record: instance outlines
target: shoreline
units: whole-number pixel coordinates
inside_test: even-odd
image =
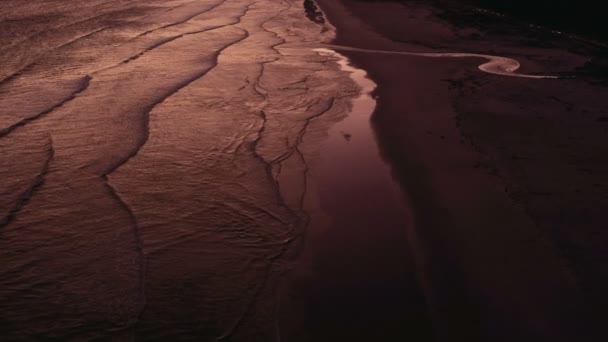
[[[433,332],[415,270],[418,266],[412,255],[405,226],[413,225],[408,203],[401,195],[399,185],[392,176],[390,167],[381,155],[370,120],[376,106],[375,91],[376,86],[363,69],[353,66],[351,59],[328,46],[312,49],[321,56],[327,58],[349,76],[360,92],[353,99],[347,114],[332,125],[319,148],[319,155],[308,162],[307,193],[319,196],[307,196],[306,207],[310,217],[297,259],[280,291],[280,320],[278,324],[281,339],[292,341],[361,341],[417,338],[418,341],[433,341]],[[315,127],[310,127],[311,136],[316,136]],[[323,25],[332,25],[324,19]]]
[[[532,337],[564,342],[583,336],[593,342],[601,320],[590,306],[590,293],[588,288],[590,273],[581,273],[581,265],[564,253],[564,239],[538,219],[538,210],[514,196],[513,189],[535,179],[525,180],[510,172],[514,160],[503,158],[501,150],[487,151],[502,141],[482,133],[488,120],[467,117],[472,105],[501,113],[505,110],[492,103],[500,92],[518,93],[523,85],[531,95],[537,92],[553,93],[572,88],[568,84],[582,84],[586,80],[564,80],[547,85],[547,80],[522,80],[479,74],[474,70],[475,60],[426,60],[395,56],[371,56],[355,51],[343,51],[354,64],[364,69],[377,84],[378,108],[371,119],[383,154],[413,206],[416,218],[416,234],[419,238],[420,263],[427,265],[425,279],[427,295],[440,340],[458,337],[497,341]],[[479,51],[492,42],[465,40],[459,31],[433,16],[433,10],[424,6],[346,1],[316,1],[338,32],[333,44],[365,49],[400,50],[422,49],[428,51],[428,46],[460,47],[461,51]],[[540,72],[551,58],[557,58],[557,72],[564,72],[580,64],[583,59],[573,55],[557,57],[560,47],[543,59],[540,50],[520,45],[513,38],[490,53],[501,55],[512,46],[511,54],[520,56],[524,71]],[[548,184],[559,186],[563,175],[550,175]],[[526,126],[512,124],[504,127],[517,133]],[[537,144],[528,148],[541,153],[550,147]],[[454,283],[455,289],[448,289],[440,285],[446,282]],[[547,202],[558,210],[562,204]],[[550,220],[553,214],[540,213]],[[585,96],[580,92],[574,96]]]
[[[6,0],[8,10],[0,11],[0,40],[4,41],[0,74],[15,76],[0,84],[0,117],[7,129],[0,129],[1,206],[9,210],[0,221],[0,256],[6,265],[0,273],[0,336],[7,340],[52,339],[336,342],[403,341],[500,341],[604,342],[608,283],[608,233],[605,228],[608,205],[608,107],[606,89],[585,73],[593,63],[591,48],[551,38],[504,21],[475,26],[441,14],[443,9],[406,1],[322,0],[160,1],[151,6],[131,1],[85,0],[70,2]],[[484,55],[498,62],[490,70],[478,70]],[[579,78],[535,79],[550,72]],[[442,55],[441,51],[464,51],[469,55]],[[512,77],[515,68],[532,78]]]

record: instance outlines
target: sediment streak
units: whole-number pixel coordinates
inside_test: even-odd
[[[537,75],[518,73],[520,67],[520,63],[516,59],[505,57],[481,54],[470,53],[430,52],[425,53],[419,52],[394,51],[384,50],[366,49],[337,45],[328,44],[326,48],[344,51],[352,51],[376,54],[385,54],[409,56],[427,57],[434,58],[480,58],[489,61],[478,66],[479,70],[491,74],[513,77],[536,79],[557,79],[561,76],[541,75]]]

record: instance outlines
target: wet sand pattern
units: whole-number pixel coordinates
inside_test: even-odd
[[[288,269],[309,219],[302,205],[307,195],[307,159],[313,158],[329,127],[347,114],[358,87],[330,56],[323,56],[309,48],[292,48],[331,40],[333,33],[306,19],[301,2],[233,0],[217,1],[91,1],[68,4],[42,0],[31,2],[12,1],[0,10],[2,64],[0,70],[0,147],[1,162],[0,273],[0,334],[9,339],[48,337],[61,339],[135,336],[161,338],[186,338],[194,336],[209,340],[271,340],[278,338],[276,288],[280,276]],[[316,132],[309,138],[310,121],[314,120]]]

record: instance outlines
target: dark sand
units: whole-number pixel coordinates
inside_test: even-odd
[[[344,52],[359,66],[366,70],[379,86],[377,93],[379,104],[372,120],[379,144],[412,207],[416,220],[415,231],[407,233],[416,253],[416,263],[422,266],[419,275],[438,340],[529,341],[603,341],[599,328],[608,297],[603,291],[608,285],[605,248],[608,237],[602,212],[607,206],[606,185],[606,112],[605,89],[584,69],[575,79],[529,80],[482,74],[475,67],[482,61],[474,59],[431,59],[352,52]],[[395,2],[326,1],[318,1],[329,20],[339,30],[336,44],[362,48],[389,50],[488,53],[518,58],[525,73],[570,73],[586,63],[593,47],[561,36],[549,36],[497,20],[496,25],[483,28],[447,22],[438,9],[420,4],[406,6]]]

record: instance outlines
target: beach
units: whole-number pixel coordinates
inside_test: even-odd
[[[15,2],[2,5],[2,66],[0,70],[0,148],[1,160],[0,281],[0,332],[5,340],[42,339],[135,339],[272,340],[278,337],[276,288],[293,261],[309,220],[305,207],[308,166],[330,127],[347,115],[351,100],[359,93],[358,87],[331,57],[314,52],[320,41],[331,39],[331,33],[306,18],[301,2],[232,0],[226,1],[86,1],[70,4],[42,0],[27,3]]]
[[[487,26],[463,20],[466,10],[445,11],[429,2],[233,0],[74,1],[9,1],[0,6],[0,231],[0,335],[7,340],[180,340],[225,341],[588,341],[601,341],[608,276],[603,212],[607,205],[606,120],[605,82],[595,76],[595,47],[584,42],[498,20]]]

